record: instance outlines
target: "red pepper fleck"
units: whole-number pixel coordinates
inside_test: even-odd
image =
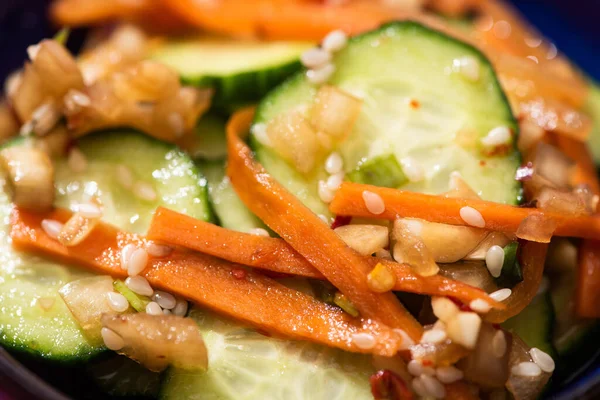
[[[256,332],[264,336],[268,337],[272,337],[272,335],[266,331],[261,329],[257,329]]]
[[[420,108],[420,104],[418,100],[414,99],[411,99],[409,103],[411,108],[416,109]]]
[[[425,366],[432,366],[433,364],[434,363],[430,360],[427,360],[425,359],[421,361],[422,365]]]
[[[231,273],[234,278],[240,280],[246,279],[247,273],[244,269],[235,268],[237,269],[232,269]]]
[[[486,161],[484,160],[480,160],[479,163],[480,166],[482,167],[486,166]]]
[[[499,330],[501,329],[501,325],[499,324],[492,324],[492,325],[495,329]]]
[[[345,216],[337,215],[331,225],[331,229],[335,229],[342,226],[349,225],[353,217],[349,216]]]
[[[471,312],[472,310],[469,306],[465,304],[461,301],[460,300],[453,297],[447,297],[452,301],[459,307],[460,311],[467,312]]]
[[[390,370],[380,370],[370,377],[371,392],[375,400],[413,400],[413,395],[402,378]]]

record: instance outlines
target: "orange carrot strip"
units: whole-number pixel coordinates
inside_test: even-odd
[[[142,273],[154,288],[166,290],[221,313],[274,334],[294,339],[310,341],[348,351],[392,356],[399,350],[402,338],[389,328],[372,320],[353,318],[340,310],[320,302],[309,296],[286,287],[260,274],[244,270],[238,265],[200,254],[192,254],[175,250],[169,257],[157,258],[151,256],[148,267]],[[51,219],[63,222],[72,216],[69,211],[58,209],[42,215],[15,208],[11,217],[11,237],[16,248],[53,257],[69,263],[76,263],[99,273],[108,274],[114,277],[124,278],[128,275],[120,266],[121,249],[128,244],[144,245],[145,240],[136,235],[121,232],[108,224],[100,223],[83,242],[76,246],[66,247],[47,235],[41,227],[42,219]],[[352,335],[358,332],[371,333],[378,341],[373,349],[361,349],[352,342]],[[241,279],[234,276],[240,271],[244,271]]]
[[[350,300],[363,316],[379,321],[391,327],[404,329],[413,340],[419,340],[423,330],[422,326],[406,311],[392,293],[375,293],[368,288],[367,275],[373,267],[349,247],[322,220],[279,184],[253,159],[251,149],[241,140],[240,135],[246,135],[254,115],[254,108],[246,108],[233,115],[227,126],[228,150],[228,162],[227,173],[238,195],[248,208],[305,258]]]
[[[460,210],[467,206],[472,207],[480,213],[485,221],[485,229],[510,233],[515,233],[523,220],[533,214],[541,214],[554,220],[557,225],[555,235],[560,236],[577,237],[593,239],[600,239],[600,217],[594,216],[583,216],[575,217],[554,212],[540,211],[539,209],[519,207],[475,199],[452,198],[346,182],[345,181],[337,192],[329,208],[334,214],[358,217],[363,217],[393,220],[399,217],[421,218],[428,221],[454,225],[469,225],[460,217]],[[385,206],[384,212],[376,215],[368,210],[362,197],[363,191],[369,191],[377,194],[383,199]]]
[[[156,211],[147,235],[147,239],[184,247],[240,264],[276,272],[316,279],[324,279],[323,275],[282,239],[259,236],[233,231],[160,207]],[[482,299],[499,309],[504,309],[506,305],[495,301],[480,289],[461,282],[439,276],[423,277],[417,274],[407,265],[372,257],[363,257],[373,268],[379,262],[384,263],[397,277],[394,290],[436,296],[450,296],[458,299],[467,304],[476,299]]]

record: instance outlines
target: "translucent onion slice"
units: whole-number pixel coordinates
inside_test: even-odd
[[[575,164],[573,160],[568,157],[557,148],[545,143],[541,142],[536,145],[532,157],[532,161],[535,173],[559,188],[565,188],[570,185],[573,169]]]
[[[537,202],[536,206],[543,210],[576,216],[588,215],[592,214],[595,209],[591,209],[591,199],[586,205],[585,190],[584,195],[580,196],[575,192],[572,191],[560,190],[547,187],[540,190],[536,197]]]
[[[437,274],[439,268],[433,255],[420,237],[420,221],[402,219],[398,219],[394,221],[393,236],[395,242],[392,253],[395,260],[400,263],[404,263],[410,265],[419,275],[426,276],[431,276]]]
[[[170,365],[180,368],[205,370],[208,366],[208,359],[207,350],[197,325],[192,319],[169,315],[150,315],[146,313],[139,313],[120,315],[114,314],[102,315],[102,326],[110,329],[117,333],[124,341],[125,346],[118,352],[138,362],[152,371],[162,371]]]
[[[510,346],[509,367],[510,375],[506,385],[507,388],[513,396],[515,400],[526,400],[539,398],[540,395],[552,374],[542,371],[540,375],[533,377],[528,377],[516,375],[512,373],[511,368],[522,362],[534,362],[529,353],[530,347],[525,344],[517,335],[512,335],[512,345]]]
[[[489,232],[485,238],[481,241],[477,247],[464,258],[464,260],[478,260],[480,261],[485,260],[486,255],[488,251],[491,247],[496,245],[502,247],[504,247],[511,242],[511,239],[505,234],[501,232]]]
[[[389,245],[389,231],[387,227],[378,225],[361,225],[348,225],[339,227],[334,230],[339,237],[350,247],[362,255],[371,255]]]
[[[439,274],[445,277],[460,281],[481,289],[488,293],[498,290],[498,287],[485,265],[485,262],[479,261],[462,261],[452,264],[441,264]]]
[[[552,219],[541,213],[535,214],[531,214],[522,221],[517,230],[516,235],[518,238],[539,243],[549,243],[556,228],[556,222]]]
[[[436,366],[449,366],[454,364],[469,354],[469,350],[460,345],[453,343],[449,338],[440,343],[421,343],[413,345],[410,349],[412,358],[416,360],[424,361],[427,363],[431,363]]]

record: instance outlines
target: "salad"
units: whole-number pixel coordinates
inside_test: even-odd
[[[27,62],[7,79],[0,109],[0,222],[0,344],[15,355],[53,367],[74,369],[99,398],[227,399],[536,399],[554,392],[590,356],[600,324],[600,220],[596,213],[600,190],[595,164],[600,161],[600,89],[507,5],[497,0],[347,0],[343,1],[217,0],[56,0],[51,7],[51,18],[63,28],[56,36],[27,47]],[[68,49],[69,29],[89,28],[85,46],[75,54]]]

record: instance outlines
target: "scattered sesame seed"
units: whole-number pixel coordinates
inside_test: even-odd
[[[134,181],[133,173],[126,165],[121,164],[116,166],[116,176],[118,183],[126,189],[131,189],[133,185]]]
[[[38,44],[34,44],[36,45],[31,45],[26,48],[28,56],[31,61],[34,61],[38,54],[40,50],[40,45]]]
[[[143,277],[138,275],[139,276],[128,277],[125,281],[126,286],[134,292],[141,295],[146,296],[152,296],[153,292],[154,292],[147,280]]]
[[[76,147],[71,148],[69,153],[67,162],[69,167],[73,172],[80,173],[85,171],[87,167],[87,160],[83,152]]]
[[[478,81],[480,77],[480,65],[477,59],[473,57],[469,56],[465,56],[453,60],[453,69],[469,80],[474,81]]]
[[[157,291],[152,295],[152,300],[159,304],[161,308],[166,309],[170,309],[168,310],[175,308],[177,304],[177,300],[176,299],[172,294],[162,291]]]
[[[551,356],[538,348],[533,347],[529,352],[534,362],[539,366],[542,371],[550,373],[554,371],[555,367],[555,363]]]
[[[306,51],[301,55],[300,59],[303,65],[308,68],[319,68],[323,66],[331,61],[331,54],[326,50],[316,47],[310,49]]]
[[[41,226],[45,233],[49,236],[54,239],[57,239],[64,225],[61,222],[54,220],[49,219],[45,219],[41,221]]]
[[[426,398],[428,395],[423,382],[421,378],[417,377],[412,380],[412,387],[416,394],[422,398]]]
[[[103,339],[104,343],[108,349],[115,351],[122,349],[125,345],[123,338],[111,329],[103,327],[101,330],[101,335]]]
[[[61,117],[61,114],[57,106],[52,102],[46,102],[34,110],[31,117],[31,120],[34,121],[33,126],[33,132],[38,136],[45,136],[58,122]]]
[[[412,182],[417,182],[422,181],[425,177],[425,173],[422,167],[416,160],[411,157],[405,157],[400,160],[401,167],[404,173],[408,179]]]
[[[137,246],[133,244],[128,244],[121,249],[121,255],[120,259],[121,263],[121,268],[127,271],[128,267],[129,261],[133,253],[137,248]]]
[[[425,390],[428,395],[433,397],[437,399],[441,399],[445,397],[446,393],[444,386],[438,381],[435,377],[427,375],[423,375],[419,378],[422,380]]]
[[[378,194],[368,191],[363,191],[362,196],[366,206],[367,210],[373,214],[377,215],[382,214],[385,210],[385,205],[383,200]]]
[[[411,374],[415,376],[419,376],[423,374],[423,364],[418,360],[412,360],[407,364],[408,372]]]
[[[154,242],[148,242],[146,246],[146,251],[147,249],[148,254],[154,257],[164,257],[172,253],[173,249],[172,247],[165,245],[158,244]]]
[[[498,278],[501,274],[502,269],[504,262],[504,257],[505,257],[503,248],[497,245],[489,247],[485,257],[486,266],[490,273],[494,278]]]
[[[508,127],[500,126],[493,129],[489,131],[487,135],[481,139],[481,143],[486,147],[490,147],[491,148],[503,145],[510,143],[511,139],[511,132]]]
[[[72,89],[68,92],[67,96],[76,104],[82,107],[87,107],[91,105],[91,99],[85,94],[77,90],[73,89]]]
[[[77,212],[82,216],[86,218],[101,218],[103,214],[102,210],[97,205],[88,203],[81,203],[76,206],[76,212]]]
[[[507,288],[503,288],[489,294],[489,298],[490,297],[495,300],[500,302],[506,300],[512,293],[511,289]]]
[[[332,152],[327,158],[325,162],[325,170],[330,174],[336,174],[342,171],[343,167],[343,160],[341,156],[338,152]]]
[[[318,193],[321,200],[326,203],[330,203],[333,200],[335,193],[328,188],[327,183],[326,181],[320,180],[318,183]]]
[[[537,364],[533,362],[522,362],[512,367],[511,371],[513,375],[520,376],[531,377],[535,377],[539,376],[542,372],[541,368]]]
[[[134,276],[138,275],[145,269],[148,262],[148,254],[146,250],[142,248],[137,248],[132,253],[128,260],[127,267],[127,271],[129,276]]]
[[[415,344],[413,340],[403,329],[397,328],[392,330],[400,335],[402,339],[402,343],[400,347],[400,350],[407,350],[412,346]]]
[[[464,377],[464,373],[459,369],[453,366],[447,366],[443,367],[438,367],[436,370],[436,376],[441,383],[449,384],[455,382],[462,379]]]
[[[496,358],[500,358],[504,356],[506,352],[507,348],[507,343],[505,335],[502,330],[497,330],[492,339],[492,343],[491,344],[492,348],[492,352]]]
[[[173,314],[178,316],[182,316],[182,317],[186,315],[188,308],[188,303],[185,299],[178,298],[176,304],[176,305],[173,310]]]
[[[268,231],[262,228],[253,228],[248,231],[248,233],[249,233],[256,236],[270,237],[270,235]]]
[[[22,72],[19,70],[13,72],[9,75],[5,81],[4,88],[5,97],[10,99],[17,91],[22,81]]]
[[[107,295],[107,300],[109,305],[112,310],[119,312],[124,312],[129,308],[129,304],[126,298],[122,294],[114,292],[108,292]]]
[[[149,201],[154,201],[157,199],[157,195],[154,189],[151,184],[142,181],[134,182],[133,189],[132,187],[133,192],[139,199]]]
[[[335,67],[332,63],[328,63],[318,69],[310,69],[306,72],[306,76],[309,82],[313,84],[318,85],[325,83],[328,81],[335,71]]]
[[[472,226],[480,228],[485,228],[485,221],[482,216],[481,213],[472,207],[468,206],[465,206],[460,209],[460,215],[464,222]]]
[[[330,223],[329,219],[324,215],[322,214],[318,214],[318,216],[325,224],[329,225]]]
[[[376,344],[376,339],[372,334],[366,333],[354,333],[351,337],[354,344],[359,348],[365,350],[369,350],[374,348]]]
[[[45,311],[49,311],[55,303],[55,298],[49,297],[41,297],[37,299],[37,304]]]
[[[146,313],[150,315],[162,315],[163,311],[159,304],[153,301],[149,302],[146,306]]]
[[[325,36],[322,42],[322,48],[327,51],[332,52],[336,52],[344,48],[347,42],[347,35],[341,30],[334,30]]]
[[[446,340],[447,336],[447,334],[444,330],[432,329],[431,330],[425,331],[422,336],[420,342],[421,343],[439,344]]]
[[[344,174],[345,173],[341,172],[330,176],[327,180],[327,186],[330,190],[335,192],[341,185],[343,181],[344,177]]]
[[[491,307],[489,303],[482,299],[474,299],[476,300],[472,300],[469,304],[469,308],[474,311],[480,313],[486,313],[490,311]]]

